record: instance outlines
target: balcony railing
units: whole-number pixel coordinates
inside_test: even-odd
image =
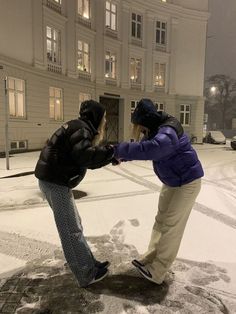
[[[108,78],[106,78],[105,83],[106,81],[106,85],[115,86],[117,85],[117,83],[116,79]]]
[[[90,81],[91,81],[91,73],[84,71],[78,71],[78,77],[85,80]]]
[[[81,24],[89,28],[91,28],[91,20],[89,19],[87,19],[80,15],[77,16],[77,21]]]
[[[133,38],[132,36],[131,41],[131,43],[134,45],[141,47],[142,45],[142,40],[137,38]]]
[[[155,49],[158,51],[166,52],[166,48],[167,49],[166,45],[157,44],[156,42],[156,46]]]
[[[48,7],[53,10],[61,14],[61,5],[56,3],[52,0],[47,0],[46,3],[47,7]]]
[[[112,30],[111,28],[107,27],[106,26],[105,33],[106,35],[113,38],[118,38],[118,34],[116,30]]]
[[[141,90],[141,83],[133,82],[131,80],[131,89]]]
[[[61,74],[62,72],[62,66],[57,64],[51,63],[48,62],[47,67],[48,71]]]

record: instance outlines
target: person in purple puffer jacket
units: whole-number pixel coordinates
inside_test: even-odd
[[[114,146],[114,155],[117,160],[152,160],[154,172],[163,183],[159,198],[158,209],[147,252],[138,260],[133,260],[132,263],[145,278],[157,284],[161,284],[164,280],[166,274],[169,269],[176,258],[184,231],[189,215],[201,188],[201,178],[204,174],[201,164],[195,151],[192,147],[189,138],[184,132],[180,122],[174,117],[164,112],[158,111],[150,99],[141,99],[137,105],[132,117],[136,142],[124,142]],[[144,135],[141,141],[139,141],[142,132]]]

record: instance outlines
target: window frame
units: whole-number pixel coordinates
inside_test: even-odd
[[[91,18],[91,2],[90,0],[77,0],[77,14],[82,18],[89,21]],[[88,17],[86,17],[85,12],[85,2],[87,2],[88,6]],[[81,5],[82,9],[82,13],[80,13],[80,9],[79,5],[80,1],[81,1],[82,7]]]
[[[91,51],[90,47],[90,43],[83,40],[78,39],[77,42],[77,67],[78,71],[87,73],[91,73],[91,60],[90,51]],[[79,68],[79,53],[81,53],[82,57],[82,68]],[[88,69],[86,68],[85,61],[85,56],[87,56],[88,64]],[[83,43],[82,44],[82,48],[80,51],[79,46],[79,42]],[[86,52],[85,47],[85,43],[88,47],[88,52]]]
[[[13,77],[9,77],[7,78],[8,98],[8,108],[9,118],[12,119],[26,119],[26,110],[25,99],[26,101],[25,92],[25,80],[19,78]],[[19,112],[19,100],[18,95],[21,95],[23,99],[22,110],[21,110],[23,114],[22,116],[18,114]],[[14,103],[13,105],[15,114],[11,114],[11,108],[12,104],[10,104],[11,98],[10,94],[13,94],[14,99]],[[22,85],[22,90],[19,89],[18,90],[16,85],[17,81],[20,81]],[[14,83],[14,88],[11,88],[10,85],[10,81],[11,79]]]
[[[90,93],[80,92],[79,93],[79,110],[80,112],[80,107],[82,102],[88,100],[90,100],[92,98]],[[83,96],[83,99],[80,99],[81,96]]]
[[[133,100],[133,98],[130,102],[130,117],[132,120],[132,115],[136,108],[139,101],[140,100]]]
[[[130,81],[132,85],[132,83],[141,84],[142,82],[142,58],[131,57],[130,60]],[[132,66],[132,60],[133,60],[135,65],[134,70],[134,74],[133,79],[131,78]],[[138,75],[136,74],[140,73],[140,81]],[[135,73],[137,77],[135,79]],[[139,66],[138,64],[139,61]],[[138,70],[139,69],[141,70]]]
[[[49,86],[49,120],[51,121],[55,121],[55,122],[59,121],[63,121],[64,117],[64,111],[63,113],[64,108],[63,93],[63,89],[58,87],[53,86]],[[60,117],[58,120],[56,117],[56,101],[59,100],[60,100]],[[51,117],[51,100],[53,100],[54,110],[54,117]],[[57,97],[56,95],[56,91],[60,91],[60,97]],[[54,94],[55,95],[51,96],[51,91],[53,89]]]
[[[135,12],[131,12],[131,37],[135,39],[142,40],[143,24],[143,16],[140,14]],[[138,35],[138,26],[140,26],[140,38]],[[141,21],[138,21],[138,16],[140,16],[141,17]],[[133,15],[135,15],[135,19],[133,19]],[[133,25],[134,27],[134,35],[133,32]]]
[[[184,126],[190,126],[191,124],[191,104],[180,104],[180,123]],[[186,123],[187,118],[186,118],[188,115],[188,123]],[[188,109],[187,111],[187,107],[189,107]],[[183,106],[183,110],[182,108]]]
[[[158,111],[165,111],[165,104],[162,102],[156,102],[154,103],[157,110]]]
[[[157,19],[155,23],[155,42],[157,46],[167,47],[167,29],[168,25],[167,21],[159,19]],[[157,36],[157,32],[159,32],[159,41],[158,43]],[[164,43],[162,43],[163,33],[164,35]],[[160,23],[160,25],[158,28],[157,23]],[[165,28],[163,28],[163,23],[165,26]]]
[[[46,50],[47,62],[53,64],[61,66],[61,31],[53,26],[47,25],[46,26]],[[48,41],[52,42],[51,43],[51,55],[55,54],[58,61],[54,61],[53,58],[50,60],[49,55],[50,53],[48,49]],[[48,29],[52,30],[51,31],[51,37],[48,37]],[[54,34],[57,34],[58,39],[54,39]],[[55,50],[54,44],[56,45],[56,49]],[[55,59],[55,56],[54,57]]]
[[[166,62],[155,62],[154,65],[154,86],[156,86],[158,88],[165,88],[166,86],[166,72],[167,66]],[[162,86],[159,81],[159,83],[158,84],[158,80],[163,80],[164,82]],[[162,71],[162,66],[164,66],[164,68]]]
[[[118,21],[117,14],[117,4],[115,2],[108,0],[105,3],[105,27],[115,32],[117,32],[117,19]],[[112,28],[112,17],[115,16],[115,28]],[[107,25],[107,13],[109,16],[109,22]],[[109,3],[110,5],[110,9],[107,9],[107,4]],[[115,6],[115,12],[113,11],[112,10],[112,6]]]
[[[106,50],[105,55],[105,78],[108,79],[114,79],[114,81],[117,77],[117,57],[116,53],[113,52],[109,50]],[[107,71],[107,65],[108,63],[109,70],[107,73],[106,69]],[[114,77],[113,74],[113,67],[114,69]],[[114,57],[114,59],[111,58]],[[107,58],[108,56],[108,60]]]

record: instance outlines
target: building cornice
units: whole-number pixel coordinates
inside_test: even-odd
[[[30,73],[34,75],[53,80],[61,81],[63,83],[68,83],[76,85],[78,84],[93,88],[94,88],[95,84],[96,83],[88,81],[82,80],[77,79],[79,78],[72,78],[68,76],[62,74],[52,73],[46,70],[47,69],[44,70],[37,68],[31,65],[15,59],[0,54],[0,64],[4,66],[4,70],[6,75],[7,75],[7,67],[9,67],[17,69],[24,72]]]
[[[152,15],[164,14],[173,16],[178,17],[182,17],[182,18],[206,21],[209,19],[210,14],[206,11],[202,11],[186,8],[185,7],[173,4],[167,3],[156,2],[156,0],[142,1],[144,0],[135,0],[135,8],[138,9],[143,10],[147,10],[152,12]],[[132,9],[132,2],[131,4],[129,0],[129,5],[130,5]]]

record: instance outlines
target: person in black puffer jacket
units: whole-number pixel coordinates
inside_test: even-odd
[[[112,162],[114,152],[113,147],[108,145],[102,146],[98,145],[103,137],[106,119],[105,118],[105,108],[99,103],[92,100],[81,103],[80,118],[65,122],[51,137],[47,142],[41,153],[35,169],[35,175],[39,180],[39,187],[53,211],[57,228],[61,241],[65,257],[80,286],[85,287],[104,278],[108,273],[109,261],[100,262],[95,259],[84,237],[80,216],[79,216],[71,189],[80,183],[86,174],[87,169],[96,169],[104,166]]]

